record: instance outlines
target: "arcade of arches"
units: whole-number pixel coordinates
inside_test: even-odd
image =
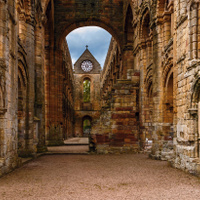
[[[135,152],[148,149],[148,144],[151,140],[151,158],[167,160],[175,167],[193,173],[200,174],[200,85],[200,15],[200,0],[92,0],[88,1],[78,0],[0,0],[0,175],[9,172],[20,164],[20,157],[33,156],[38,152],[46,152],[46,145],[58,145],[63,143],[63,139],[74,136],[80,136],[88,132],[96,135],[98,153]],[[110,45],[103,70],[101,70],[100,65],[87,49],[76,63],[73,70],[70,55],[65,37],[73,30],[79,27],[91,25],[102,27],[113,36]]]

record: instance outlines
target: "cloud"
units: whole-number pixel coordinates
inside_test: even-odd
[[[87,44],[90,47],[88,48],[93,55],[101,65],[103,67],[107,53],[111,38],[111,36],[108,32],[101,28],[93,26],[89,26],[91,27],[85,27],[79,28],[73,31],[66,37],[69,47],[70,52],[72,59],[73,65],[76,61],[82,54],[85,50]]]

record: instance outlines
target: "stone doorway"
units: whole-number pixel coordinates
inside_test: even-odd
[[[82,122],[83,128],[83,135],[84,137],[88,137],[89,133],[90,134],[92,127],[92,118],[89,116],[85,116],[83,119],[83,124]]]

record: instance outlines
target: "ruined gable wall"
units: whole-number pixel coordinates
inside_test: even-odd
[[[91,118],[92,122],[92,129],[94,129],[93,127],[99,117],[100,105],[100,73],[101,69],[99,64],[96,60],[90,53],[87,49],[77,61],[75,64],[74,69],[75,67],[74,75],[75,83],[74,87],[75,107],[74,105],[75,113],[75,135],[78,136],[82,136],[83,134],[83,121],[84,117],[88,116]],[[84,102],[83,99],[83,83],[86,79],[90,80],[90,101],[88,102]],[[85,60],[90,60],[93,64],[93,69],[89,72],[84,72],[81,68],[81,63]]]

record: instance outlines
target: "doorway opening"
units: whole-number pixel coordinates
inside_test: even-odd
[[[89,133],[90,134],[92,127],[92,120],[90,116],[85,116],[83,119],[83,137],[88,137]]]

